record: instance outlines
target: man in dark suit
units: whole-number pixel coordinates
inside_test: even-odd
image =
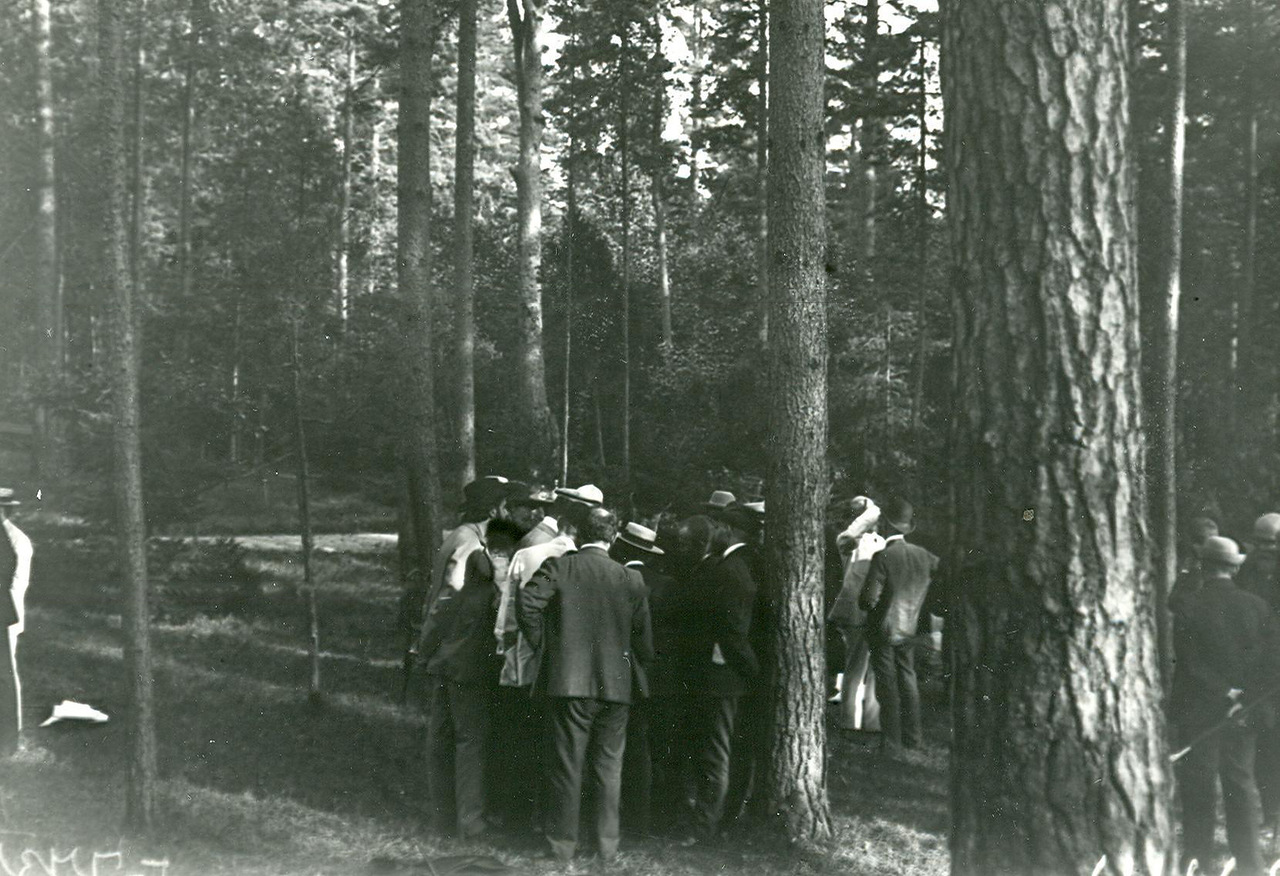
[[[919,693],[914,663],[914,639],[933,574],[939,563],[939,558],[924,548],[907,542],[904,538],[914,530],[913,508],[909,502],[896,498],[887,503],[882,514],[888,531],[884,547],[873,557],[858,604],[867,613],[866,628],[880,709],[882,735],[881,753],[892,756],[900,754],[903,747],[917,748],[922,740]]]
[[[696,744],[694,759],[694,809],[693,830],[686,842],[711,838],[720,830],[729,789],[731,757],[740,703],[760,674],[759,662],[751,641],[757,586],[752,570],[750,551],[741,533],[721,522],[710,553],[694,569],[688,585],[696,595],[699,625],[694,635],[693,669],[696,701],[694,709]],[[681,538],[685,537],[698,517],[681,523]]]
[[[1184,869],[1192,858],[1199,860],[1200,872],[1215,872],[1214,837],[1217,779],[1221,779],[1229,847],[1241,876],[1257,876],[1263,872],[1259,839],[1261,810],[1254,772],[1257,733],[1274,725],[1275,708],[1270,697],[1280,680],[1280,629],[1263,599],[1236,586],[1233,579],[1244,559],[1234,541],[1220,537],[1207,538],[1200,550],[1203,584],[1178,604],[1174,620],[1175,671],[1168,713],[1173,717],[1180,742],[1190,746],[1179,762],[1184,838]]]
[[[491,520],[485,528],[485,544],[463,558],[461,588],[442,587],[424,622],[417,656],[426,673],[428,690],[427,736],[429,789],[433,827],[444,835],[455,831],[463,839],[474,839],[486,831],[485,805],[486,750],[492,704],[497,685],[499,661],[493,643],[497,593],[495,560],[503,551],[508,557],[523,534],[518,526],[507,520]]]
[[[553,855],[564,863],[573,858],[577,845],[584,768],[590,770],[596,844],[602,861],[616,857],[619,834],[619,803],[628,711],[633,699],[647,694],[647,682],[641,665],[653,659],[649,613],[641,574],[625,568],[610,558],[607,552],[617,532],[617,518],[603,506],[580,510],[579,550],[545,561],[519,596],[518,625],[530,644],[542,650],[533,685],[534,694],[548,697],[550,739],[546,763],[549,795],[545,831]]]
[[[619,534],[610,551],[610,557],[642,575],[652,624],[654,661],[644,666],[649,685],[649,697],[634,698],[629,716],[623,768],[622,817],[627,832],[639,835],[650,835],[657,798],[656,815],[670,815],[679,801],[680,755],[680,724],[687,709],[681,706],[687,700],[690,611],[686,594],[675,580],[655,566],[663,559],[664,551],[656,545],[657,533],[633,521]]]

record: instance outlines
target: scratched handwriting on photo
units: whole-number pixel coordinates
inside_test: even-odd
[[[0,843],[0,876],[165,876],[170,865],[168,859],[141,859],[135,864],[126,861],[121,852],[82,851],[77,847],[61,853],[54,846],[44,850],[25,848],[15,856]]]

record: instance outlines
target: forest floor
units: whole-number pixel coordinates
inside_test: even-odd
[[[53,543],[37,539],[37,567],[21,646],[26,726],[23,752],[0,764],[0,873],[326,874],[431,873],[427,859],[466,853],[493,855],[525,874],[566,872],[519,843],[467,844],[435,838],[424,827],[423,720],[418,708],[398,704],[401,674],[394,624],[399,593],[392,544],[386,539],[364,539],[315,555],[321,614],[324,699],[309,704],[304,602],[295,595],[301,565],[275,541],[249,544],[248,565],[261,576],[258,596],[224,600],[213,591],[180,592],[160,581],[153,638],[160,765],[160,827],[152,841],[121,839],[128,721],[117,586],[111,583],[110,563],[87,543]],[[716,873],[929,875],[947,872],[946,732],[936,688],[927,688],[926,706],[932,714],[927,747],[905,763],[880,762],[870,735],[831,732],[829,784],[838,839],[819,854],[799,856],[742,834],[688,849],[660,840],[628,842],[609,872],[632,876]],[[36,727],[63,698],[88,703],[112,716],[104,725],[60,724]]]

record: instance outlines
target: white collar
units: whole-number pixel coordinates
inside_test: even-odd
[[[738,542],[728,547],[722,554],[722,558],[726,558],[740,549],[746,547],[745,542]]]
[[[643,561],[637,560],[633,560],[625,563],[625,567],[630,568],[641,567],[644,565]]]
[[[904,534],[900,533],[896,533],[885,538],[885,542],[886,546],[890,543],[896,540],[904,540],[905,538]]]
[[[609,545],[602,542],[591,542],[580,546],[579,551],[588,548],[595,548],[607,552],[609,549]]]

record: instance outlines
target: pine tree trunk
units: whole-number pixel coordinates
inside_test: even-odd
[[[41,368],[52,379],[62,374],[64,356],[60,282],[58,263],[58,234],[56,152],[53,85],[51,67],[52,44],[51,33],[51,13],[49,0],[32,0],[38,127],[37,206],[35,237],[36,244],[34,281],[39,311],[39,351],[37,358]],[[44,481],[58,476],[62,468],[59,427],[44,406],[36,411],[38,450],[37,467]]]
[[[1167,685],[1172,679],[1172,619],[1168,602],[1178,571],[1176,447],[1177,423],[1177,341],[1181,288],[1183,181],[1185,146],[1186,80],[1186,12],[1183,0],[1168,0],[1168,74],[1172,93],[1165,122],[1168,133],[1167,176],[1159,227],[1152,248],[1158,255],[1159,293],[1158,306],[1142,313],[1152,319],[1150,355],[1143,365],[1148,377],[1145,413],[1149,437],[1148,482],[1149,519],[1151,523],[1153,568],[1161,667]]]
[[[540,156],[544,125],[542,105],[542,68],[544,0],[507,0],[508,15],[513,35],[519,111],[519,156],[515,173],[517,189],[519,320],[517,367],[519,389],[517,415],[535,475],[553,470],[558,444],[557,430],[548,402],[542,341],[543,317],[539,274],[541,261],[542,191]]]
[[[1263,400],[1257,396],[1256,350],[1251,328],[1256,320],[1265,319],[1265,314],[1256,311],[1257,232],[1259,199],[1258,170],[1258,148],[1259,104],[1257,90],[1257,74],[1258,64],[1256,44],[1259,25],[1256,0],[1247,0],[1246,10],[1248,59],[1244,71],[1244,97],[1247,108],[1244,180],[1244,251],[1242,257],[1241,278],[1234,307],[1234,353],[1232,357],[1234,372],[1227,393],[1232,410],[1227,422],[1249,429],[1251,422],[1239,423],[1239,406],[1242,402],[1249,411]],[[1233,445],[1239,438],[1236,428],[1230,428],[1225,439]],[[1226,458],[1236,447],[1224,445],[1223,454]]]
[[[378,263],[383,240],[380,230],[381,203],[380,182],[382,171],[381,153],[382,147],[382,126],[380,120],[375,117],[372,123],[370,143],[369,186],[372,204],[369,222],[369,242],[368,251],[365,257],[365,291],[367,295],[372,295],[377,291]]]
[[[428,581],[441,531],[434,391],[432,305],[430,150],[430,129],[432,90],[432,58],[436,36],[436,20],[431,0],[401,0],[401,35],[400,54],[401,86],[398,126],[397,256],[399,293],[404,301],[406,317],[403,321],[405,365],[408,401],[401,449],[407,473],[410,517],[422,583]]]
[[[192,131],[194,119],[194,101],[197,49],[200,41],[195,18],[195,0],[189,3],[187,47],[182,90],[182,122],[180,144],[179,169],[180,174],[178,246],[179,274],[179,307],[185,307],[191,298],[194,268],[191,235],[192,188]],[[180,362],[188,361],[190,353],[190,339],[188,330],[179,329],[176,339],[177,357]]]
[[[133,311],[134,303],[128,254],[127,209],[127,161],[124,124],[123,11],[119,0],[98,0],[100,94],[103,117],[100,170],[106,189],[103,220],[104,280],[111,332],[110,379],[113,432],[113,484],[120,569],[125,578],[123,615],[125,630],[124,663],[129,682],[131,712],[126,799],[126,824],[133,830],[146,833],[154,826],[157,759],[154,719],[153,678],[150,644],[145,519],[142,493],[139,386],[140,354]]]
[[[631,480],[631,380],[630,253],[631,211],[629,137],[629,100],[631,85],[628,78],[629,23],[624,21],[619,52],[620,92],[618,132],[621,185],[621,272],[620,276],[622,344],[621,355],[623,372],[621,445],[620,452],[624,481],[627,485],[629,495]]]
[[[561,453],[559,485],[568,485],[570,450],[570,422],[572,403],[571,387],[573,326],[574,318],[576,269],[577,199],[576,140],[570,135],[566,173],[567,182],[566,250],[565,328],[564,341],[564,362],[562,392]]]
[[[655,219],[655,229],[661,308],[663,347],[669,352],[674,348],[672,317],[672,307],[669,270],[665,191],[661,169],[654,174],[652,182],[652,195]]]
[[[474,194],[476,80],[476,32],[477,0],[462,0],[459,7],[457,112],[455,155],[454,245],[455,271],[455,324],[454,328],[456,383],[454,437],[458,489],[476,478],[475,446],[474,319]]]
[[[826,684],[823,654],[824,520],[828,492],[827,443],[827,338],[825,284],[824,132],[823,127],[824,25],[822,0],[775,0],[770,9],[771,58],[769,128],[773,143],[769,158],[776,171],[767,174],[770,239],[771,338],[768,356],[770,380],[767,502],[770,512],[768,544],[776,619],[772,637],[774,673],[768,771],[765,777],[766,812],[778,813],[781,827],[792,841],[809,842],[829,837],[832,827],[824,777]]]
[[[917,109],[920,131],[916,169],[917,206],[919,226],[916,257],[918,271],[916,296],[917,344],[915,356],[911,413],[911,439],[918,444],[922,441],[922,424],[924,404],[924,382],[927,359],[928,336],[927,292],[929,279],[928,262],[928,240],[932,215],[928,197],[927,156],[928,150],[926,41],[922,33],[920,37],[917,69],[919,79],[918,104]],[[917,452],[917,466],[921,455]]]
[[[307,600],[308,612],[308,650],[310,671],[309,694],[313,699],[320,695],[321,685],[319,642],[320,638],[318,605],[313,572],[313,538],[310,511],[309,482],[309,464],[305,428],[300,337],[301,307],[296,307],[290,318],[291,327],[290,367],[292,374],[292,400],[294,427],[294,451],[303,574],[303,594]]]
[[[693,0],[691,5],[692,27],[691,64],[693,68],[691,79],[691,94],[689,112],[690,119],[689,198],[691,203],[697,203],[700,180],[700,159],[702,143],[702,123],[704,74],[703,37],[703,17],[702,0]]]
[[[354,121],[354,103],[356,98],[357,56],[354,34],[349,24],[346,39],[346,76],[342,114],[342,152],[340,178],[340,197],[337,233],[336,278],[339,317],[342,331],[345,335],[348,328],[350,313],[350,287],[349,270],[353,182],[352,178],[353,152],[355,142]]]
[[[1174,862],[1171,796],[1145,520],[1132,155],[1129,149],[1129,55],[1126,0],[1070,0],[1050,5],[971,0],[945,6],[943,58],[956,307],[957,436],[958,508],[963,553],[974,559],[958,580],[947,631],[955,664],[952,757],[952,874],[1080,874],[1107,858],[1102,872],[1166,876]]]
[[[767,346],[769,340],[770,298],[769,274],[768,199],[767,178],[769,127],[768,100],[770,59],[769,48],[769,0],[759,0],[757,8],[757,40],[758,44],[757,73],[756,186],[757,212],[756,243],[757,277],[756,295],[759,311],[759,339],[762,346]]]
[[[872,271],[872,263],[877,253],[878,171],[880,152],[881,129],[874,106],[877,99],[880,64],[878,56],[879,0],[867,0],[864,39],[864,62],[867,66],[865,89],[868,105],[862,119],[861,143],[863,182],[862,255],[868,271]]]

